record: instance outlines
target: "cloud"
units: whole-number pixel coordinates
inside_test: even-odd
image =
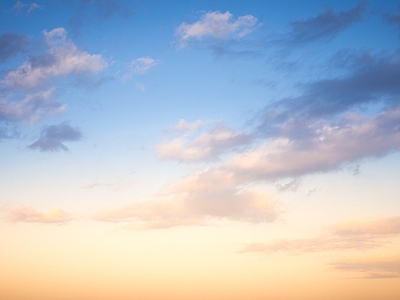
[[[246,189],[239,189],[233,188],[217,187],[210,189],[197,189],[195,191],[186,185],[186,189],[170,189],[167,196],[163,198],[155,198],[149,201],[137,203],[119,209],[107,210],[98,213],[94,216],[94,220],[114,222],[131,222],[134,227],[146,229],[155,228],[168,228],[176,226],[193,225],[204,225],[209,224],[216,220],[225,220],[255,223],[266,222],[271,222],[275,220],[279,214],[279,203],[271,198],[267,193]]]
[[[55,93],[55,88],[44,90],[35,93],[27,94],[21,100],[9,99],[0,95],[0,122],[19,122],[23,121],[33,123],[41,119],[43,115],[59,113],[65,110],[67,106],[59,103],[53,100]]]
[[[247,15],[241,16],[236,20],[233,19],[233,15],[229,12],[222,13],[217,11],[205,13],[197,22],[190,24],[184,22],[180,24],[176,30],[175,34],[178,38],[181,47],[186,46],[190,40],[200,40],[206,37],[210,37],[221,40],[231,37],[242,37],[250,33],[254,28],[258,21],[253,15]]]
[[[26,37],[22,35],[9,33],[3,33],[0,37],[0,62],[4,62],[8,60],[9,58],[21,53],[25,52],[27,47],[29,44],[29,39]]]
[[[355,7],[347,11],[336,12],[327,5],[324,7],[324,11],[315,17],[304,20],[295,21],[290,24],[292,30],[281,40],[287,43],[297,45],[305,43],[309,43],[318,40],[324,39],[328,40],[331,39],[347,28],[351,25],[361,20],[366,8],[366,1],[362,1]]]
[[[270,243],[255,243],[246,245],[239,253],[254,252],[272,253],[277,252],[314,252],[329,251],[352,250],[362,250],[384,246],[387,242],[384,238],[395,235],[400,235],[400,216],[384,217],[344,221],[333,225],[329,229],[329,233],[322,236],[312,238],[274,241]]]
[[[31,207],[25,206],[18,206],[20,207],[10,208],[5,207],[2,210],[5,214],[4,220],[11,222],[17,222],[40,223],[46,223],[61,224],[66,223],[74,219],[71,214],[59,208],[51,210],[45,212],[39,211]]]
[[[156,146],[157,155],[159,159],[185,161],[185,162],[194,161],[202,161],[215,160],[224,152],[229,151],[240,146],[249,144],[253,139],[251,135],[243,132],[233,130],[225,126],[222,122],[218,122],[214,128],[208,131],[194,137],[190,136],[191,130],[198,128],[202,124],[198,123],[189,124],[182,120],[175,126],[175,129],[184,130],[190,133],[164,142]]]
[[[33,11],[37,9],[43,9],[44,7],[34,2],[29,4],[25,4],[20,1],[17,1],[12,10],[18,15],[28,15]]]
[[[72,127],[65,122],[58,125],[54,125],[46,127],[42,130],[40,138],[32,144],[28,146],[31,149],[35,150],[37,149],[44,152],[47,151],[57,151],[61,150],[68,151],[68,147],[63,144],[63,142],[68,141],[77,141],[82,138],[82,134],[79,129]]]
[[[298,178],[297,178],[283,184],[276,184],[277,190],[280,191],[284,192],[285,191],[291,191],[295,192],[299,186],[301,182],[302,181]]]
[[[81,50],[71,41],[66,38],[66,32],[64,28],[56,28],[50,31],[43,31],[45,41],[50,48],[45,54],[32,57],[21,66],[9,72],[0,82],[5,85],[8,89],[20,88],[27,89],[36,88],[54,77],[91,72],[98,72],[105,68],[107,64],[99,54],[93,54],[93,55]]]
[[[259,243],[249,244],[239,251],[239,253],[260,252],[269,254],[277,252],[304,253],[328,251],[349,250],[362,250],[374,248],[381,246],[382,244],[376,241],[372,241],[361,239],[356,239],[350,238],[346,239],[334,237],[316,237],[316,238],[285,240],[276,241],[266,244]]]
[[[196,120],[195,122],[189,123],[183,119],[180,119],[174,127],[173,129],[176,131],[188,131],[190,132],[195,131],[199,129],[204,125],[204,121],[200,120]]]
[[[153,68],[159,63],[158,61],[150,57],[139,57],[141,58],[134,59],[128,64],[129,72],[125,74],[122,78],[122,81],[126,81],[131,80],[134,75],[141,74],[145,74],[151,70]],[[141,91],[144,92],[145,89],[144,84],[140,83],[136,83],[137,88]]]
[[[350,75],[344,78],[340,78],[321,80],[305,85],[305,90],[303,94],[297,97],[283,99],[267,107],[263,113],[265,120],[260,126],[260,130],[267,132],[271,132],[278,125],[289,120],[307,120],[312,123],[321,118],[331,118],[352,109],[365,107],[367,105],[373,103],[380,103],[384,102],[388,105],[394,105],[399,104],[400,94],[400,54],[397,50],[394,54],[387,57],[370,59],[361,61],[353,67]],[[294,124],[298,127],[299,123]]]
[[[362,260],[354,261],[341,261],[335,262],[330,264],[333,269],[344,271],[357,272],[363,273],[365,275],[361,278],[370,279],[393,278],[400,278],[400,261],[399,257],[394,259],[380,260],[368,260],[360,261]]]
[[[346,221],[335,224],[332,228],[335,234],[339,235],[352,237],[353,236],[362,236],[366,235],[371,236],[383,236],[400,234],[400,216],[391,217],[385,218],[384,217],[355,220]]]
[[[138,58],[131,61],[130,66],[133,72],[137,74],[144,74],[146,73],[157,64],[156,60],[152,59],[154,58],[146,57],[140,57],[142,58]]]

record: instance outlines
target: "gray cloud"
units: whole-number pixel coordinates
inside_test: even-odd
[[[28,146],[30,149],[44,151],[42,152],[49,151],[57,151],[61,150],[68,151],[68,147],[63,144],[63,142],[70,141],[77,141],[82,138],[82,134],[79,129],[72,127],[65,122],[58,125],[49,126],[43,129],[41,133],[41,137],[36,141],[32,144]]]
[[[19,53],[25,52],[27,47],[29,44],[29,40],[27,37],[17,34],[7,33],[5,33],[0,36],[0,62],[4,62],[6,61],[11,57],[16,55]]]
[[[297,45],[323,39],[331,39],[337,35],[342,31],[351,25],[361,20],[366,8],[366,1],[362,1],[355,7],[347,11],[336,12],[327,5],[324,7],[324,11],[315,17],[304,20],[295,21],[290,24],[292,29],[287,35],[282,38],[282,42]]]
[[[400,102],[400,52],[396,51],[393,55],[382,58],[378,57],[353,61],[353,65],[352,72],[347,77],[321,80],[304,85],[304,90],[303,94],[297,97],[282,99],[267,107],[262,113],[264,119],[259,128],[260,132],[271,133],[284,124],[286,127],[292,124],[292,129],[298,129],[297,133],[302,132],[311,124],[322,118],[329,119],[352,109],[364,107],[369,104],[382,102],[388,105],[398,105]],[[279,134],[285,134],[285,132],[280,131]]]

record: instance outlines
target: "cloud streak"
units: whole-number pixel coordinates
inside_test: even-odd
[[[44,212],[40,211],[28,206],[21,206],[13,208],[6,208],[8,207],[2,209],[5,214],[4,220],[15,223],[18,222],[32,223],[55,224],[63,224],[73,220],[72,214],[58,208],[57,209],[49,210]]]
[[[255,223],[266,222],[271,222],[275,220],[279,214],[279,203],[271,198],[271,196],[262,192],[246,189],[238,189],[221,187],[217,187],[210,189],[202,189],[186,186],[186,189],[169,189],[167,197],[156,198],[148,201],[137,203],[118,209],[101,211],[93,217],[95,220],[113,222],[130,222],[134,228],[148,229],[157,228],[168,228],[176,226],[201,225],[211,224],[215,221],[227,219],[225,220]]]
[[[277,252],[302,253],[329,251],[354,250],[364,250],[374,248],[381,247],[387,244],[386,238],[391,236],[400,235],[400,216],[395,216],[391,217],[384,217],[364,219],[352,220],[340,222],[330,227],[329,234],[322,236],[312,238],[274,241],[270,243],[258,243],[248,244],[239,251],[240,253],[257,252],[265,253],[269,254]]]
[[[355,272],[363,273],[365,275],[361,278],[368,279],[396,278],[400,278],[400,260],[398,257],[397,259],[383,260],[377,260],[355,261],[341,261],[335,262],[330,264],[332,268],[338,270],[342,271]]]
[[[291,30],[282,40],[283,42],[294,45],[303,44],[325,39],[325,40],[329,40],[337,36],[340,32],[357,22],[361,20],[366,8],[366,1],[362,1],[355,7],[347,11],[335,12],[332,8],[327,5],[324,7],[324,11],[315,17],[312,17],[308,19],[295,21],[290,24]]]

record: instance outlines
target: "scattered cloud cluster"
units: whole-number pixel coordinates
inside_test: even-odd
[[[20,206],[12,208],[8,207],[2,208],[2,212],[5,214],[4,219],[10,222],[17,222],[40,223],[46,223],[61,224],[66,223],[74,219],[71,214],[61,209],[55,209],[43,212],[28,206]]]
[[[71,76],[81,76],[102,71],[108,65],[100,54],[90,54],[80,49],[67,36],[65,28],[56,28],[49,31],[43,31],[44,42],[48,49],[45,53],[38,55],[32,55],[21,65],[7,72],[5,76],[0,79],[0,124],[1,138],[14,137],[18,135],[7,133],[10,123],[17,124],[22,122],[32,124],[41,120],[46,116],[60,113],[66,110],[67,106],[56,101],[57,93],[56,84],[59,79]],[[75,141],[80,139],[81,133],[66,124],[62,124],[55,126],[50,126],[43,130],[40,139],[28,147],[45,151],[55,151],[68,149],[62,142],[67,141]],[[4,62],[16,55],[27,51],[29,41],[27,37],[21,35],[5,33],[0,36],[0,61]],[[17,1],[16,8],[20,12],[28,6]],[[32,9],[36,7],[31,5]]]
[[[175,34],[179,40],[179,45],[182,47],[186,46],[191,40],[201,40],[205,37],[210,37],[219,40],[234,37],[242,37],[253,31],[258,21],[253,15],[247,15],[241,16],[234,20],[232,14],[228,11],[224,13],[223,13],[217,11],[205,13],[197,22],[190,24],[184,22],[177,27]]]
[[[64,122],[58,125],[47,126],[42,130],[40,138],[32,144],[28,146],[30,149],[44,151],[57,151],[61,150],[68,151],[68,147],[63,144],[63,142],[70,141],[77,141],[82,138],[82,134],[79,129],[71,127],[69,124]]]

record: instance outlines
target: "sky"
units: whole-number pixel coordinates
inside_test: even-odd
[[[400,264],[400,5],[400,1],[323,1],[311,0],[183,1],[137,0],[27,1],[3,0],[0,6],[0,299],[15,300],[80,299],[84,300],[245,299],[400,299]]]

